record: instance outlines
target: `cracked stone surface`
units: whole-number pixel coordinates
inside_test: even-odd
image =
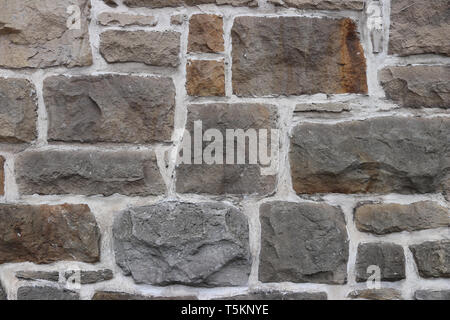
[[[430,241],[415,245],[410,246],[410,249],[413,254],[417,267],[420,276],[424,278],[450,278],[450,240],[443,240],[441,241]]]

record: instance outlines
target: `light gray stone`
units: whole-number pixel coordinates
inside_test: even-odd
[[[26,79],[4,78],[0,78],[0,142],[10,142],[14,143],[23,142],[31,142],[36,139],[37,135],[36,129],[37,113],[37,103],[36,90],[33,84]],[[0,34],[0,43],[1,41],[1,32]]]
[[[92,300],[101,300],[106,301],[111,300],[115,301],[130,300],[184,300],[199,300],[194,296],[183,296],[167,297],[147,296],[136,294],[123,292],[101,291],[97,291],[92,298]]]
[[[426,1],[418,0],[391,0],[391,7],[389,49],[389,54],[396,54],[402,56],[420,54],[438,54],[450,56],[450,43],[447,36],[450,32],[450,2],[447,0],[430,0]]]
[[[205,4],[230,5],[235,6],[249,6],[251,7],[258,6],[257,0],[124,0],[124,4],[130,7],[140,7],[157,8],[172,7],[189,6],[193,6]]]
[[[73,291],[61,288],[47,286],[43,287],[39,286],[23,286],[18,289],[17,294],[17,300],[80,300],[79,294]]]
[[[175,88],[172,80],[168,78],[160,78],[118,75],[102,75],[100,76],[78,76],[74,77],[58,76],[47,78],[44,82],[44,99],[48,114],[48,140],[55,141],[92,143],[99,142],[129,143],[144,144],[158,142],[169,142],[173,133],[175,106]]]
[[[420,276],[424,278],[450,278],[450,240],[444,240],[440,241],[431,241],[416,245],[413,245],[409,247],[414,257]]]
[[[327,300],[327,294],[324,292],[288,292],[266,291],[255,291],[257,292],[252,292],[244,295],[240,295],[218,299],[215,300],[262,300],[260,301],[269,300]]]
[[[324,112],[333,113],[340,113],[350,111],[351,109],[350,105],[347,103],[343,103],[337,102],[335,103],[332,102],[328,103],[318,103],[302,104],[298,104],[295,109],[295,112],[311,112],[326,113]]]
[[[113,274],[112,270],[108,269],[102,269],[104,270],[92,271],[70,271],[65,273],[64,276],[68,281],[70,278],[74,278],[75,280],[79,280],[80,284],[91,284],[106,281],[113,279]],[[76,272],[80,272],[77,276]],[[79,279],[77,279],[77,278],[79,274]]]
[[[347,264],[349,252],[348,240],[344,216],[341,209],[324,204],[284,202],[277,201],[262,204],[260,208],[261,233],[261,247],[259,271],[259,280],[263,282],[294,282],[298,283],[307,282],[335,284],[345,284],[347,277]]]
[[[49,195],[67,194],[88,195],[101,195],[109,196],[116,193],[131,196],[137,196],[160,195],[165,193],[166,188],[157,164],[155,153],[151,151],[99,151],[79,150],[63,151],[51,150],[47,151],[27,151],[22,153],[17,157],[15,165],[16,178],[20,193],[30,195],[34,194]]]
[[[108,12],[102,12],[98,17],[98,24],[105,26],[117,25],[122,27],[131,26],[150,26],[150,27],[158,25],[158,19],[154,16],[148,16],[131,14]]]
[[[43,271],[20,271],[16,273],[16,278],[23,280],[30,280],[34,281],[35,280],[41,280],[57,282],[59,281],[59,272],[57,271],[49,271],[51,272]]]
[[[447,208],[443,207],[432,201],[421,201],[409,205],[391,204],[364,204],[360,205],[356,208],[354,216],[356,225],[359,231],[373,233],[378,235],[382,235],[394,232],[423,230],[442,227],[450,227],[450,212]]]
[[[366,243],[362,244],[359,244],[358,248],[355,268],[356,272],[356,282],[366,282],[373,272],[367,269],[371,266],[376,266],[380,268],[381,276],[381,281],[386,281],[393,282],[405,279],[405,256],[402,246],[391,243]]]
[[[1,0],[0,5],[0,67],[9,68],[44,68],[56,66],[77,67],[92,65],[92,58],[88,27],[91,7],[90,0],[68,0],[48,1],[26,0]],[[80,11],[79,27],[75,24],[69,24],[77,19],[75,5]]]
[[[293,131],[291,140],[290,163],[294,189],[298,194],[337,193],[351,194],[356,193],[397,193],[406,194],[442,192],[450,190],[450,153],[449,148],[450,120],[445,118],[381,117],[358,121],[347,121],[333,124],[323,123],[300,123]]]
[[[122,268],[126,275],[131,275],[136,283],[166,286],[176,284],[211,287],[216,286],[243,286],[247,284],[251,266],[249,246],[249,229],[247,219],[240,211],[233,207],[222,203],[188,203],[171,201],[138,208],[131,208],[120,213],[114,223],[113,232],[114,250],[117,264]]]
[[[365,0],[269,0],[269,3],[280,6],[291,7],[306,10],[304,9],[319,10],[356,10],[360,11],[364,9]]]
[[[416,300],[450,300],[450,290],[440,290],[442,291],[436,290],[419,290],[417,291],[416,291],[414,296]]]
[[[349,293],[348,297],[352,299],[378,300],[403,300],[401,292],[395,289],[389,288],[383,288],[381,289],[370,289],[356,290]]]
[[[100,35],[100,53],[108,63],[133,62],[143,63],[150,66],[167,67],[177,67],[180,63],[180,33],[168,31],[163,32],[155,31],[148,32],[144,31],[107,30]]]

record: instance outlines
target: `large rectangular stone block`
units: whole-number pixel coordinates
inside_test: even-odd
[[[47,78],[44,82],[44,98],[49,120],[48,137],[50,141],[81,142],[101,142],[134,143],[144,144],[154,142],[167,142],[171,140],[174,123],[175,101],[175,88],[172,80],[168,78],[160,78],[118,75],[103,75],[99,76],[79,76],[75,77],[57,76]]]
[[[258,6],[257,0],[124,0],[124,5],[131,7],[140,7],[157,8],[170,7],[189,6],[193,6],[205,4],[229,5],[236,6],[252,6],[250,7]]]
[[[449,191],[450,181],[449,171],[450,165],[450,157],[449,152],[450,118],[425,118],[393,117],[389,116],[358,121],[347,121],[334,124],[302,123],[293,130],[291,141],[290,162],[294,190],[299,194],[330,193],[398,193],[407,194]]]
[[[233,92],[239,96],[262,96],[295,95],[323,93],[329,94],[352,93],[367,94],[366,63],[363,49],[360,42],[356,24],[352,19],[339,19],[299,17],[237,17],[232,30],[232,63]]]

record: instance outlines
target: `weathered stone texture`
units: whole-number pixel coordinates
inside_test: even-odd
[[[296,95],[322,93],[332,94],[347,93],[367,93],[366,70],[366,64],[363,49],[360,43],[355,22],[350,19],[340,19],[296,17],[237,17],[232,30],[233,62],[232,71],[234,93],[239,96]]]
[[[225,67],[223,61],[201,60],[190,60],[187,66],[187,80],[186,87],[188,95],[205,97],[210,96],[225,96]]]
[[[420,276],[424,278],[450,278],[450,240],[443,240],[441,241],[432,241],[410,246],[410,249],[413,254]]]
[[[332,124],[302,123],[294,129],[291,140],[290,163],[295,191],[299,194],[330,193],[400,193],[405,194],[442,192],[450,186],[448,173],[450,168],[449,153],[450,119],[445,118],[422,118],[383,117],[357,121],[350,121]]]
[[[11,68],[43,68],[55,66],[64,66],[68,67],[87,66],[92,64],[92,57],[88,29],[88,21],[90,14],[90,0],[65,0],[53,1],[19,0],[2,0],[0,4],[0,67]],[[70,6],[78,6],[81,14],[80,28],[67,28],[72,16],[67,11]]]
[[[135,31],[109,30],[104,32],[100,36],[100,52],[107,62],[111,63],[128,62],[137,62],[146,64],[151,66],[168,67],[177,67],[180,62],[180,33],[168,31],[164,32],[154,31],[150,32],[144,31]]]
[[[17,159],[15,165],[16,177],[20,193],[30,195],[34,194],[49,195],[67,194],[90,195],[101,195],[109,196],[116,193],[131,196],[143,196],[164,194],[167,189],[159,171],[154,152],[126,151],[88,151],[84,150],[66,151],[48,150],[50,151],[31,151],[20,154]]]
[[[450,66],[400,66],[396,67],[389,67],[380,71],[380,81],[386,94],[386,97],[403,107],[414,108],[441,108],[446,109],[450,108]]]
[[[87,205],[75,205],[67,204],[51,206],[47,205],[33,206],[27,205],[0,204],[0,263],[19,262],[31,262],[42,264],[65,260],[92,263],[98,262],[100,257],[100,232],[94,216]]]
[[[188,49],[189,52],[213,53],[224,52],[223,22],[223,18],[221,16],[205,14],[198,14],[191,16],[189,24]]]
[[[260,208],[261,232],[261,247],[259,273],[259,280],[263,282],[294,282],[298,283],[307,282],[335,284],[345,284],[347,277],[347,264],[349,251],[347,234],[344,216],[339,208],[323,204],[297,203],[276,201],[263,204]]]
[[[125,300],[199,300],[194,296],[166,297],[146,296],[142,295],[122,292],[102,291],[97,291],[92,298],[92,300],[114,300],[118,301]]]
[[[349,293],[348,297],[354,299],[377,300],[403,300],[401,292],[395,289],[389,288],[383,288],[381,289],[372,289],[356,290]]]
[[[143,7],[154,8],[173,7],[177,7],[185,5],[188,6],[193,6],[205,4],[229,5],[236,6],[248,6],[253,7],[258,5],[257,0],[124,0],[123,3],[130,7]]]
[[[347,103],[335,102],[331,102],[329,103],[318,103],[300,104],[296,105],[295,112],[307,112],[328,113],[338,113],[347,112],[351,110],[351,106]]]
[[[4,170],[5,160],[1,155],[0,158],[0,196],[5,194],[5,175]]]
[[[113,279],[113,274],[112,270],[106,269],[102,270],[94,271],[69,271],[64,274],[64,276],[67,280],[73,277],[78,280],[77,278],[79,274],[79,278],[80,284],[91,284],[106,281]],[[77,276],[76,272],[80,272]]]
[[[399,245],[391,243],[366,243],[358,246],[357,258],[355,267],[356,271],[356,282],[364,282],[373,274],[368,272],[368,266],[376,266],[380,268],[381,274],[381,281],[386,281],[393,282],[405,279],[405,258],[403,248]]]
[[[450,2],[447,0],[430,0],[426,1],[418,0],[391,0],[391,7],[390,31],[389,44],[389,54],[396,54],[402,56],[420,54],[438,54],[450,56],[450,44],[448,36],[450,32]]]
[[[240,295],[218,299],[216,300],[263,300],[261,301],[268,300],[327,300],[327,294],[324,292],[295,292],[297,293],[289,292],[265,291],[253,292],[244,295]]]
[[[43,271],[20,271],[16,273],[16,278],[20,279],[21,280],[29,280],[33,281],[38,280],[43,280],[47,281],[58,282],[59,280],[59,272],[57,271],[49,271],[51,272]]]
[[[1,282],[0,283],[0,301],[5,300],[7,300],[7,295],[5,291]]]
[[[191,152],[192,164],[179,164],[176,171],[176,192],[184,193],[225,194],[258,194],[262,195],[272,193],[276,187],[276,175],[261,175],[261,167],[257,164],[250,164],[247,157],[244,164],[226,164],[226,129],[241,129],[245,131],[249,129],[267,129],[270,138],[270,129],[277,129],[278,115],[275,106],[254,104],[204,104],[188,106],[188,116],[186,130],[190,133],[192,142],[194,135],[194,121],[202,120],[203,132],[212,129],[218,129],[224,137],[223,164],[208,164],[203,161],[201,165],[194,163],[194,151]],[[234,154],[236,161],[237,144],[235,144]],[[202,150],[210,143],[205,142]],[[190,146],[193,151],[193,142]],[[272,150],[270,145],[267,150]],[[248,150],[248,142],[245,149]]]
[[[268,2],[276,5],[301,9],[324,10],[363,10],[364,6],[365,0],[304,0],[268,0]]]
[[[251,266],[249,246],[249,229],[246,217],[238,210],[231,206],[221,203],[200,203],[162,202],[154,205],[126,210],[121,213],[115,221],[113,229],[114,249],[117,263],[127,275],[131,275],[136,283],[143,284],[163,285],[180,284],[195,286],[242,286],[247,284]]]
[[[17,294],[17,300],[80,300],[79,294],[73,291],[62,288],[46,286],[23,286],[18,289]]]
[[[415,292],[414,298],[417,300],[450,300],[450,290],[444,290],[440,291],[436,290],[419,290]]]
[[[34,85],[25,79],[4,78],[0,78],[0,142],[14,143],[23,142],[30,142],[36,139],[37,103],[36,93]],[[0,44],[2,42],[0,33]]]
[[[408,205],[392,204],[364,204],[357,207],[354,214],[356,225],[359,231],[373,233],[378,235],[382,235],[394,232],[422,230],[443,227],[450,227],[450,212],[447,208],[443,207],[432,201],[423,201]]]
[[[78,76],[74,77],[56,76],[48,78],[44,81],[44,98],[49,118],[48,138],[52,141],[79,142],[89,143],[98,142],[135,143],[167,142],[171,140],[174,123],[175,97],[175,88],[171,79],[120,75],[102,75],[100,76]]]
[[[103,26],[118,25],[122,27],[129,26],[156,26],[158,23],[158,19],[154,16],[149,16],[130,14],[119,13],[107,12],[102,12],[98,17],[98,23]]]

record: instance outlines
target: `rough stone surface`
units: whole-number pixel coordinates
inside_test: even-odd
[[[391,0],[391,7],[390,31],[389,44],[389,53],[402,56],[420,54],[438,54],[450,56],[450,43],[447,36],[450,32],[450,2],[447,0],[430,0],[426,1],[418,0]]]
[[[0,283],[0,301],[5,300],[7,300],[7,295],[5,291],[1,282]]]
[[[344,216],[340,209],[324,204],[300,203],[276,201],[262,204],[260,208],[261,233],[261,247],[259,273],[259,280],[263,282],[294,282],[298,283],[307,282],[335,284],[345,284],[347,277],[347,264],[349,252],[346,226]]]
[[[386,97],[403,107],[414,108],[441,108],[446,109],[450,108],[450,66],[400,66],[396,67],[389,67],[380,71],[380,80],[386,94]]]
[[[43,68],[55,66],[64,66],[68,67],[87,66],[92,64],[92,57],[88,29],[88,19],[90,15],[90,0],[67,0],[51,1],[21,0],[2,0],[0,4],[0,67],[13,68]],[[67,25],[72,16],[67,11],[69,7],[74,5],[80,7],[80,29],[68,28]]]
[[[188,48],[188,52],[215,53],[222,52],[226,49],[224,48],[223,25],[223,19],[221,16],[206,14],[197,14],[192,16],[191,16],[189,25]]]
[[[131,143],[144,144],[154,142],[169,142],[173,133],[175,105],[175,88],[171,79],[120,75],[103,75],[99,76],[82,76],[72,77],[58,76],[47,78],[44,82],[44,98],[49,120],[48,139],[52,141],[79,142],[87,143],[100,142]]]
[[[277,300],[327,300],[327,294],[324,292],[310,293],[312,292],[299,292],[295,293],[289,292],[265,291],[259,292],[252,292],[248,294],[229,297],[218,299],[216,300]]]
[[[149,16],[129,14],[108,12],[102,12],[98,17],[98,23],[104,26],[117,25],[122,27],[131,26],[156,26],[158,23],[158,19],[154,16]]]
[[[242,96],[296,95],[322,93],[330,94],[351,93],[367,93],[366,64],[363,49],[360,43],[355,22],[348,18],[340,19],[297,17],[237,17],[232,30],[232,61],[233,90],[236,95]]]
[[[17,300],[79,300],[80,298],[78,293],[62,288],[53,287],[47,286],[42,287],[40,286],[23,286],[18,289],[17,294]]]
[[[166,190],[165,184],[158,169],[154,152],[126,151],[89,151],[85,150],[63,151],[50,150],[48,151],[28,151],[20,154],[16,160],[15,167],[17,183],[21,194],[39,194],[43,195],[66,194],[93,195],[101,194],[108,196],[116,193],[131,196],[143,196],[164,194]]]
[[[202,60],[190,60],[187,66],[187,80],[186,87],[188,95],[193,96],[200,96],[204,97],[209,96],[225,96],[225,70],[224,61]]]
[[[351,110],[350,105],[347,103],[341,103],[335,102],[337,103],[318,103],[302,104],[298,104],[295,109],[295,112],[315,112],[326,113],[324,112],[331,113],[340,113],[344,112],[349,111]]]
[[[420,276],[424,278],[450,278],[450,240],[443,240],[441,241],[432,241],[410,246],[410,249],[413,254]]]
[[[80,284],[91,284],[106,281],[113,279],[113,274],[112,270],[108,269],[103,269],[105,270],[91,271],[79,271],[79,278]],[[64,276],[67,280],[75,276],[75,278],[77,277],[76,272],[78,271],[69,271],[64,274]]]
[[[388,288],[385,288],[381,289],[371,289],[357,290],[350,293],[349,293],[348,297],[354,299],[378,300],[403,300],[401,292],[395,289]]]
[[[71,261],[80,261],[90,263],[98,262],[100,257],[100,232],[94,216],[87,205],[75,205],[67,204],[51,206],[47,205],[40,205],[36,206],[24,205],[0,204],[0,264],[14,262],[31,262],[39,264],[43,264],[66,260]]]
[[[324,10],[363,10],[364,6],[365,0],[304,0],[269,0],[268,2],[276,5],[301,9]]]
[[[92,300],[115,300],[119,301],[124,300],[198,300],[196,296],[174,297],[163,297],[147,296],[122,292],[101,291],[97,291],[92,298]]]
[[[114,249],[117,263],[127,275],[131,275],[136,283],[141,284],[166,285],[179,284],[195,286],[243,286],[247,284],[251,266],[249,246],[249,229],[246,217],[239,211],[233,207],[222,203],[200,203],[162,202],[157,204],[145,207],[135,208],[123,211],[114,222],[113,233]]]
[[[0,157],[0,196],[4,195],[5,191],[5,185],[4,187],[5,178],[4,167],[5,163],[5,159],[1,156]]]
[[[383,117],[357,121],[349,121],[333,124],[302,123],[293,130],[291,142],[290,161],[294,189],[298,194],[331,193],[398,193],[405,194],[443,192],[450,186],[449,167],[450,169],[449,152],[450,120],[445,118],[427,118]]]
[[[14,143],[21,142],[30,142],[36,139],[37,103],[36,93],[34,85],[25,79],[4,78],[0,78],[0,142],[10,142]],[[0,44],[2,38],[0,33]]]
[[[47,281],[58,282],[59,280],[59,272],[57,271],[53,271],[49,272],[45,271],[20,271],[16,273],[16,278],[17,278],[21,280],[33,280],[31,281],[38,280],[43,280]]]
[[[176,190],[180,193],[199,193],[220,195],[225,194],[258,194],[262,195],[272,193],[276,187],[276,175],[262,175],[260,165],[251,163],[246,159],[245,164],[226,164],[226,145],[223,151],[224,159],[223,164],[206,164],[203,160],[201,165],[194,164],[194,154],[192,150],[192,164],[179,164],[176,171]],[[211,128],[219,130],[225,138],[227,129],[240,129],[244,130],[253,129],[276,129],[278,117],[275,106],[255,104],[219,104],[188,105],[188,116],[186,130],[190,133],[192,142],[194,135],[194,121],[202,120],[203,132]],[[203,151],[209,143],[204,142]],[[237,147],[235,143],[235,158],[237,151]],[[248,150],[248,143],[245,148]]]
[[[364,204],[357,207],[354,214],[356,225],[359,231],[373,233],[378,235],[382,235],[394,232],[422,230],[443,227],[450,227],[450,212],[447,208],[443,207],[432,201],[423,201],[408,205],[392,204]]]
[[[237,6],[248,6],[253,7],[258,5],[257,0],[124,0],[123,3],[130,7],[143,7],[154,8],[173,7],[177,7],[185,5],[188,6],[192,6],[206,4],[228,5]]]
[[[107,62],[111,63],[128,62],[137,62],[146,64],[151,66],[166,67],[177,67],[180,62],[179,53],[180,55],[180,33],[168,31],[164,32],[154,31],[150,32],[144,31],[135,31],[109,30],[104,32],[100,36],[100,52]]]
[[[381,281],[386,281],[393,282],[405,279],[405,257],[403,248],[399,245],[391,243],[367,243],[363,244],[359,244],[355,268],[356,272],[356,282],[364,282],[373,274],[368,272],[368,266],[379,266],[381,273]]]
[[[420,290],[416,291],[414,296],[416,300],[450,300],[450,290],[435,291],[431,290]]]

